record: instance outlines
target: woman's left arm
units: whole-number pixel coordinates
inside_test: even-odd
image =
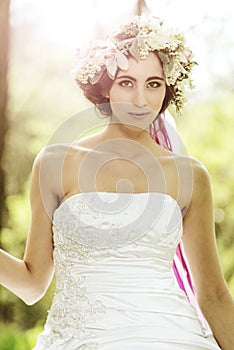
[[[234,350],[234,301],[224,277],[219,259],[216,243],[214,222],[212,193],[209,174],[201,163],[194,161],[194,185],[191,200],[187,211],[184,218],[184,223],[183,242],[186,253],[194,280],[197,299],[200,307],[205,317],[208,322],[217,341],[223,350]]]

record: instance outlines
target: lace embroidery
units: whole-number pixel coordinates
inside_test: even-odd
[[[54,229],[54,257],[56,269],[56,289],[53,301],[53,305],[49,311],[45,329],[49,327],[50,331],[48,336],[45,331],[41,340],[44,346],[51,346],[61,339],[65,341],[74,338],[81,340],[91,338],[93,334],[89,326],[98,317],[106,312],[106,306],[99,300],[95,300],[91,302],[87,296],[88,292],[85,285],[86,277],[78,274],[79,266],[84,265],[91,259],[93,259],[93,254],[94,248],[81,245],[73,242]],[[91,349],[95,349],[96,345],[92,343]]]
[[[132,243],[136,248],[138,239],[146,233],[144,229],[145,225],[149,226],[149,215],[156,211],[156,220],[159,227],[165,226],[168,221],[168,198],[161,196],[162,202],[160,202],[157,194],[156,202],[157,208],[152,202],[152,198],[142,197],[140,202],[134,202],[132,208],[130,205],[130,213],[134,212],[138,213],[143,211],[144,217],[130,225],[126,229],[125,223],[128,218],[128,212],[123,209],[119,217],[115,214],[111,219],[117,219],[117,221],[106,218],[101,211],[98,212],[94,210],[96,205],[94,196],[89,197],[86,203],[81,196],[74,196],[66,201],[55,211],[53,224],[54,240],[54,257],[56,269],[56,290],[52,307],[48,315],[47,324],[51,330],[50,336],[44,334],[43,340],[47,346],[51,345],[61,338],[65,340],[70,339],[73,337],[83,340],[92,337],[92,330],[88,326],[98,318],[101,314],[105,314],[107,307],[99,300],[95,300],[91,302],[87,296],[88,292],[85,285],[86,277],[79,274],[79,267],[89,263],[92,259],[96,260],[99,254],[100,248],[102,249],[102,256],[118,250],[121,246]],[[170,237],[168,230],[166,234],[161,236],[162,242],[171,240],[175,243],[175,237]],[[110,202],[104,202],[104,213],[106,209],[105,204],[110,211]],[[170,206],[173,214],[175,207],[175,203],[172,201]],[[179,215],[179,219],[174,227],[175,231],[181,223]],[[145,204],[152,209],[147,211]],[[93,205],[90,210],[88,202]]]
[[[51,332],[49,336],[44,335],[44,341],[47,346],[54,344],[57,340],[62,339],[67,340],[73,337],[80,340],[92,337],[92,331],[88,328],[88,324],[92,323],[100,314],[104,314],[106,310],[106,306],[99,300],[91,302],[87,296],[87,289],[85,286],[86,276],[78,276],[72,273],[72,264],[69,264],[70,268],[61,261],[57,261],[57,276],[58,282],[56,286],[56,292],[54,298],[53,305],[48,315],[47,324],[50,328]]]
[[[165,197],[165,194],[149,195],[145,193],[135,198],[137,200],[133,201],[130,193],[126,193],[118,198],[119,193],[108,193],[108,197],[109,201],[101,201],[98,195],[91,192],[83,194],[75,195],[66,200],[55,212],[54,217],[54,232],[58,231],[71,240],[83,246],[98,249],[115,249],[134,242],[145,236],[147,232],[156,226],[162,228],[162,232],[170,233],[165,224],[169,218],[175,218],[176,222],[173,222],[173,231],[177,231],[178,226],[181,226],[182,219],[180,209],[177,203],[170,197]]]

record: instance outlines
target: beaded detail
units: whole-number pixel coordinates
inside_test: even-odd
[[[56,268],[59,273],[57,273],[59,279],[59,274],[66,275],[63,278],[64,283],[60,283],[56,292],[53,305],[49,313],[47,324],[50,325],[52,321],[52,333],[48,339],[46,339],[46,344],[50,339],[51,346],[58,339],[64,338],[64,340],[69,339],[72,337],[81,339],[84,339],[92,337],[92,333],[87,326],[90,322],[93,322],[98,315],[105,313],[106,306],[99,300],[91,302],[87,296],[87,290],[84,285],[85,281],[85,277],[81,276],[80,278],[65,270],[60,270],[61,265]],[[59,289],[63,286],[63,289]]]
[[[61,204],[54,214],[54,232],[58,231],[63,233],[68,238],[85,247],[89,247],[105,249],[115,249],[134,242],[145,236],[153,227],[162,227],[162,234],[165,230],[167,235],[176,231],[181,225],[182,219],[179,206],[173,198],[164,194],[151,192],[150,194],[146,193],[142,193],[136,197],[129,193],[109,193],[103,192],[105,200],[102,200],[101,193],[88,192],[73,196]],[[168,203],[170,201],[171,215],[168,215]],[[82,248],[82,251],[86,248]]]
[[[174,199],[167,195],[158,193],[150,195],[154,200],[147,209],[148,197],[147,193],[131,197],[122,193],[120,202],[116,201],[118,194],[105,194],[102,206],[93,192],[85,195],[74,195],[61,204],[54,214],[53,223],[56,288],[52,306],[49,312],[44,330],[38,338],[37,344],[34,350],[73,350],[77,349],[88,350],[108,349],[119,344],[123,349],[131,347],[131,342],[140,337],[147,342],[147,334],[161,346],[161,327],[166,330],[175,327],[174,332],[166,331],[162,341],[173,345],[177,336],[182,345],[186,337],[187,344],[201,342],[201,346],[195,349],[204,349],[206,335],[195,309],[190,305],[186,297],[175,283],[172,268],[173,258],[182,233],[182,218],[179,206]],[[149,230],[145,230],[144,220],[148,221]],[[154,332],[160,327],[160,335]],[[102,233],[98,241],[98,232]],[[217,349],[215,346],[206,349]],[[129,235],[127,231],[132,227]],[[129,336],[133,332],[133,339]],[[154,211],[149,210],[153,206]],[[150,331],[150,327],[155,330]]]
[[[76,272],[76,266],[71,262],[65,260],[71,258],[72,259],[79,252],[84,252],[80,257],[80,262],[85,263],[85,261],[91,257],[90,250],[86,247],[82,247],[82,249],[74,249],[69,252],[68,247],[69,247],[71,242],[66,239],[62,239],[63,243],[63,249],[60,240],[55,246],[54,256],[56,267],[56,291],[54,297],[53,304],[49,312],[46,324],[47,327],[51,328],[51,332],[49,336],[43,334],[43,342],[48,346],[52,346],[57,340],[62,339],[65,341],[73,338],[82,339],[92,338],[92,332],[88,327],[89,324],[95,321],[96,317],[105,313],[106,307],[99,299],[92,301],[87,297],[87,287],[85,286],[86,278],[85,276],[80,276]],[[67,256],[62,256],[60,255],[63,250],[68,252]],[[93,345],[91,349],[96,349]]]

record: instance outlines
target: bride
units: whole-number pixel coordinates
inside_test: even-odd
[[[183,35],[165,27],[157,17],[133,17],[108,39],[92,43],[87,53],[80,55],[80,61],[74,72],[76,80],[85,95],[109,121],[102,130],[70,144],[58,144],[44,148],[36,158],[33,167],[30,193],[32,218],[23,261],[0,250],[0,283],[17,295],[29,305],[38,301],[45,293],[55,272],[56,290],[43,332],[39,335],[35,350],[65,349],[70,350],[130,350],[215,349],[232,350],[234,342],[234,303],[222,274],[215,241],[212,198],[209,176],[205,168],[198,160],[173,152],[169,135],[166,128],[164,115],[169,104],[174,104],[179,111],[184,104],[184,87],[191,84],[190,72],[195,64],[192,53],[184,44]]]

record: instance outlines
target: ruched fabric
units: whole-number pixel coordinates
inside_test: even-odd
[[[216,350],[220,349],[212,335],[207,333],[195,308],[191,305],[186,296],[176,283],[172,268],[176,248],[182,237],[182,217],[179,205],[170,195],[156,192],[140,193],[87,192],[74,195],[63,202],[53,214],[54,256],[56,280],[56,290],[43,332],[39,336],[35,350],[191,350]]]

